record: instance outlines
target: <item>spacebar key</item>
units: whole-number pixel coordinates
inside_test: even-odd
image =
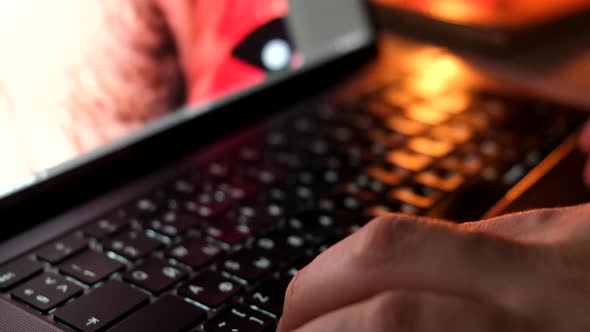
[[[92,292],[68,304],[56,312],[55,317],[58,321],[82,331],[89,332],[100,330],[109,325],[148,301],[148,296],[122,283],[115,281],[111,281],[98,288]]]

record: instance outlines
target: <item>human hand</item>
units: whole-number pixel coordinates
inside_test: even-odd
[[[590,305],[590,204],[562,209],[540,210],[500,217],[475,223],[455,224],[403,215],[391,215],[378,218],[356,233],[324,252],[295,276],[287,290],[284,310],[278,332],[345,331],[414,331],[418,332],[433,331],[590,331],[590,316],[587,312]]]

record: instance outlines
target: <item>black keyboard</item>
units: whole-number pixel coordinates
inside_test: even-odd
[[[319,253],[361,227],[373,217],[392,211],[449,218],[459,221],[476,219],[551,151],[582,122],[580,113],[532,100],[505,97],[479,92],[460,92],[424,99],[396,85],[382,88],[350,104],[313,106],[292,112],[262,125],[214,159],[183,166],[178,177],[63,236],[0,268],[0,291],[3,296],[67,330],[84,331],[273,331],[282,311],[284,292],[291,278]]]

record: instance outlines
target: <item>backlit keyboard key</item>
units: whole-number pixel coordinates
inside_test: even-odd
[[[403,134],[407,136],[415,136],[420,134],[428,128],[428,126],[422,123],[418,122],[396,115],[391,117],[387,121],[387,127],[391,130]]]
[[[423,192],[416,192],[415,188],[407,187],[403,187],[398,189],[394,189],[391,194],[391,197],[405,203],[422,208],[430,208],[434,204],[435,200],[435,194],[433,193],[431,194]]]
[[[214,198],[212,193],[207,193],[205,194],[200,194],[197,199],[187,202],[186,202],[184,207],[187,212],[195,214],[197,217],[205,219],[212,219],[220,216],[227,212],[232,206],[228,201],[224,200],[218,200]]]
[[[204,271],[195,278],[191,280],[179,289],[178,294],[202,304],[208,307],[213,308],[217,307],[231,298],[241,290],[242,286],[235,282],[221,276],[220,272],[210,271]]]
[[[442,125],[434,127],[430,132],[430,136],[436,139],[441,140],[449,141],[456,144],[461,144],[467,142],[473,136],[473,132],[471,128],[467,126],[463,125],[456,125],[450,124],[448,125]]]
[[[417,175],[415,179],[418,183],[428,186],[432,187],[437,188],[444,191],[451,192],[457,189],[464,182],[464,178],[460,174],[456,172],[448,171],[448,174],[441,174],[435,170],[431,170],[423,172]]]
[[[209,226],[205,226],[205,234],[216,240],[230,245],[234,245],[239,243],[243,241],[251,235],[253,230],[250,226],[246,224],[242,224],[231,220],[224,220],[226,221],[219,222]]]
[[[199,225],[198,220],[193,216],[183,213],[175,211],[170,211],[159,216],[159,217],[149,220],[146,225],[147,228],[162,235],[173,238],[184,233],[188,230],[194,228]]]
[[[440,158],[450,153],[455,147],[450,143],[445,141],[439,141],[431,139],[424,137],[417,137],[411,139],[408,143],[408,148],[413,151],[421,154],[436,158]]]
[[[0,267],[0,290],[4,291],[33,276],[39,273],[43,270],[43,264],[35,261],[32,261],[26,258],[22,258],[15,261],[9,263]]]
[[[66,305],[55,313],[55,319],[78,330],[86,332],[92,332],[102,330],[141,306],[147,303],[149,299],[147,295],[124,284],[116,281],[110,281],[102,286]]]
[[[409,118],[416,121],[429,125],[439,125],[445,122],[449,119],[449,114],[443,112],[432,108],[427,105],[420,104],[416,104],[406,110],[405,115]]]
[[[428,103],[431,108],[442,111],[446,113],[453,114],[459,114],[465,112],[469,107],[471,103],[471,98],[468,94],[464,93],[449,93],[440,95],[435,98],[431,99]]]
[[[271,272],[275,264],[271,258],[253,251],[242,250],[232,255],[220,264],[220,268],[227,272],[236,276],[249,282],[255,282]]]
[[[61,272],[85,283],[91,285],[107,278],[112,274],[123,269],[125,265],[109,258],[103,254],[92,251],[88,251],[61,264],[59,268]]]
[[[72,235],[67,237],[60,240],[55,241],[43,247],[37,251],[37,256],[41,259],[49,262],[55,264],[60,262],[69,257],[70,257],[86,248],[88,244],[86,239],[81,238],[75,235]]]
[[[196,269],[200,268],[223,255],[223,250],[218,247],[199,238],[188,238],[180,244],[173,247],[167,252],[167,256]]]
[[[257,239],[252,243],[253,247],[269,256],[275,257],[286,258],[301,254],[305,249],[308,244],[303,236],[296,234],[291,234],[287,232],[276,231]]]
[[[343,217],[338,219],[335,215],[336,211],[329,213],[319,210],[317,211],[309,211],[287,218],[286,225],[291,229],[296,231],[305,233],[312,236],[324,236],[331,235],[349,222],[348,217],[346,216],[344,211],[340,211]]]
[[[271,279],[264,282],[254,289],[246,299],[247,302],[271,313],[277,316],[281,316],[283,309],[283,304],[286,290],[289,282],[285,280],[279,280]]]
[[[147,290],[153,293],[158,294],[179,282],[187,276],[187,272],[180,268],[166,263],[160,260],[154,258],[150,258],[139,266],[124,274],[123,278],[127,281]]]
[[[274,324],[272,319],[243,305],[238,305],[227,309],[205,323],[205,331],[210,332],[243,332],[269,332],[273,330]]]
[[[172,332],[181,332],[186,331],[192,326],[205,319],[206,312],[172,295],[167,295],[152,304],[151,304],[139,310],[112,328],[107,331],[112,332],[126,332],[130,331],[153,332],[159,332],[163,331]]]
[[[402,170],[396,171],[390,171],[380,167],[376,166],[372,166],[366,169],[365,173],[371,177],[389,186],[394,186],[399,184],[403,180],[406,175]]]
[[[120,231],[129,226],[129,221],[125,214],[121,211],[103,217],[83,228],[83,232],[85,235],[99,240],[114,234]]]
[[[159,248],[162,244],[161,242],[155,239],[148,237],[141,232],[135,231],[130,231],[117,236],[105,244],[105,248],[130,260],[134,260],[145,256]]]
[[[49,273],[45,273],[22,285],[11,292],[11,296],[21,301],[42,312],[46,312],[55,307],[63,303],[69,299],[82,293],[82,288],[68,281],[63,277],[59,275]]]
[[[433,159],[427,156],[408,151],[400,150],[394,150],[387,155],[387,160],[392,164],[408,170],[415,171],[420,171],[429,166],[433,161]]]

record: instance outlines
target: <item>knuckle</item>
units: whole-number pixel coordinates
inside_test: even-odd
[[[406,252],[416,245],[421,234],[425,224],[401,215],[392,214],[376,218],[369,223],[359,232],[357,240],[352,249],[352,257],[360,262],[364,262],[372,264],[383,259],[391,259],[393,254],[397,255]]]

